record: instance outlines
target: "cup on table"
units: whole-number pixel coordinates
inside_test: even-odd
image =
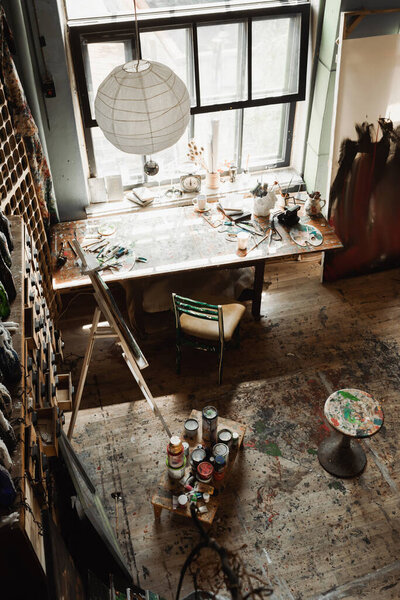
[[[207,196],[204,194],[200,194],[195,198],[193,199],[193,203],[198,210],[205,210],[207,203]]]
[[[242,250],[243,251],[247,249],[248,242],[249,238],[249,234],[246,231],[242,231],[237,234],[237,246],[238,250]]]

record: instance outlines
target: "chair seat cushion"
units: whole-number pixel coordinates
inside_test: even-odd
[[[180,315],[180,323],[182,331],[186,334],[200,338],[217,341],[219,337],[218,321],[202,319],[183,313]],[[225,298],[223,302],[217,298],[207,298],[206,302],[216,305],[221,304],[222,306],[224,330],[224,341],[230,341],[236,328],[246,309],[244,304],[236,302],[231,302]]]

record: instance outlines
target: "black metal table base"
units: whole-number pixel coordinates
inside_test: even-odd
[[[318,451],[318,459],[323,468],[331,474],[340,477],[353,477],[360,474],[365,467],[367,458],[363,449],[357,441],[350,437],[336,433],[332,433],[331,436],[323,440],[319,446]]]

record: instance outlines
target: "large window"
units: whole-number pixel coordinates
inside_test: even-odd
[[[185,83],[191,98],[191,118],[187,132],[175,146],[152,157],[161,165],[160,174],[166,180],[176,174],[185,160],[188,140],[193,137],[204,146],[209,138],[212,119],[219,118],[221,135],[219,162],[220,167],[233,162],[240,168],[256,169],[271,166],[289,165],[292,133],[296,102],[304,99],[305,93],[309,8],[308,2],[274,2],[213,4],[204,2],[200,5],[192,1],[190,7],[183,6],[183,0],[173,3],[162,0],[136,1],[139,9],[139,37],[141,57],[164,63],[174,70]],[[143,164],[147,157],[122,153],[110,144],[97,126],[94,113],[94,101],[99,84],[114,67],[135,58],[135,30],[131,15],[117,16],[132,12],[132,0],[107,0],[97,1],[66,0],[71,47],[85,132],[91,175],[104,176],[121,173],[125,187],[143,180]]]

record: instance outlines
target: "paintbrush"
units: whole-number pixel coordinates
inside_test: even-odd
[[[266,235],[253,246],[247,251],[246,256],[253,250],[269,237],[270,233],[270,230]]]

